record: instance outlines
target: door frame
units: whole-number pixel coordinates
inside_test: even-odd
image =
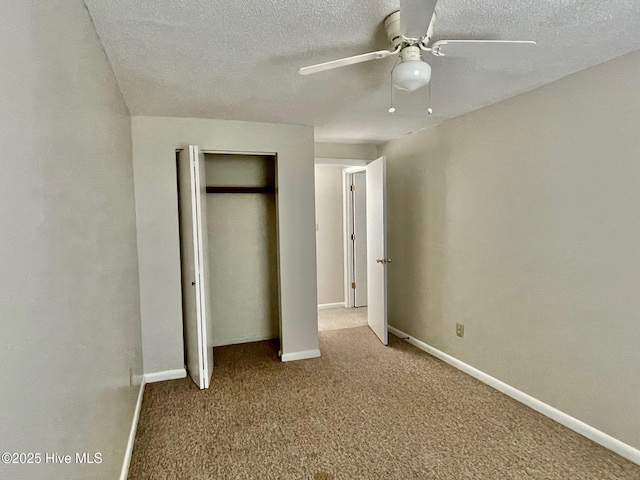
[[[278,156],[277,152],[247,151],[219,150],[202,149],[202,154],[225,154],[243,156],[243,155],[252,156],[266,156],[273,157],[274,161],[275,187],[275,217],[276,238],[278,291],[278,310],[279,330],[278,334],[279,342],[279,358],[283,350],[282,307],[280,276],[281,267],[280,262],[280,250],[279,205],[278,182]],[[211,343],[214,345],[215,341]]]
[[[366,170],[366,165],[375,160],[349,159],[315,158],[314,166],[342,166],[342,193],[343,215],[343,266],[344,288],[344,308],[354,308],[354,302],[350,295],[350,283],[349,279],[352,271],[350,260],[349,246],[348,219],[350,197],[347,193],[347,176],[348,174]]]

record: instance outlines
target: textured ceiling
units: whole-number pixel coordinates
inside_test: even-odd
[[[296,74],[299,67],[388,47],[382,22],[386,15],[399,8],[399,0],[332,0],[328,1],[278,0],[245,1],[231,0],[85,0],[112,64],[126,102],[133,115],[195,117],[315,125],[316,141],[382,142],[518,94],[580,70],[640,48],[640,0],[581,1],[577,0],[439,0],[434,39],[505,39],[538,41],[538,46],[526,55],[488,60],[447,59],[427,56],[433,69],[432,96],[433,116],[426,116],[428,88],[411,93],[397,92],[395,115],[388,114],[392,57],[304,77]]]

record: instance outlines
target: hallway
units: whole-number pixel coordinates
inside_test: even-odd
[[[353,328],[367,325],[367,307],[362,307],[358,308],[336,308],[319,310],[318,315],[318,329],[320,332],[325,331],[338,330],[348,328]]]

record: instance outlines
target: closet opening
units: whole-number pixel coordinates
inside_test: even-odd
[[[209,291],[213,347],[268,340],[280,339],[280,301],[277,220],[276,173],[277,162],[275,155],[258,155],[205,152],[206,202],[208,233]],[[278,344],[275,351],[277,357]]]
[[[187,372],[201,388],[208,388],[213,364],[234,358],[216,347],[271,340],[260,347],[246,349],[247,355],[264,356],[277,361],[281,337],[281,324],[277,201],[277,158],[275,154],[246,154],[202,151],[195,145],[177,152],[178,196],[182,277],[184,350]]]

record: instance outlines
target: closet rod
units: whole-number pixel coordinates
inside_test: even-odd
[[[216,187],[206,186],[206,193],[223,193],[227,194],[230,193],[253,194],[275,194],[276,190],[275,187],[231,187],[233,186],[225,187]]]

